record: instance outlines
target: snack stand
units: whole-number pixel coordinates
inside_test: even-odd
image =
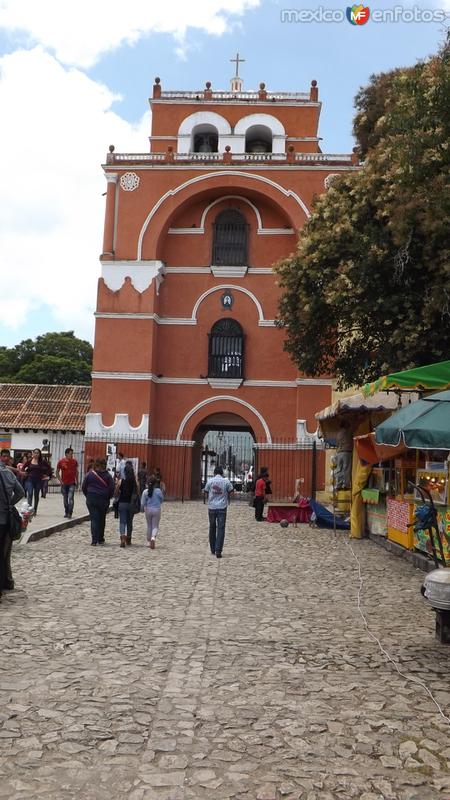
[[[429,468],[417,469],[416,480],[416,485],[430,493],[436,509],[439,537],[442,544],[442,549],[446,562],[450,563],[450,496],[449,473],[449,461],[441,462],[432,462],[428,464]],[[413,530],[413,544],[416,549],[430,555],[432,554],[432,545],[430,539],[429,531],[417,527]],[[419,505],[424,504],[417,489],[415,495],[415,502]],[[440,549],[436,544],[438,554]]]
[[[449,481],[450,446],[450,390],[431,394],[402,409],[379,425],[375,432],[376,444],[394,448],[401,443],[411,452],[416,451],[416,468],[414,484],[417,488],[414,493],[415,513],[415,525],[410,527],[413,548],[434,556],[432,543],[430,539],[430,527],[420,527],[423,513],[429,505],[431,510],[436,512],[434,525],[438,537],[437,546],[441,560],[450,561],[450,504]],[[420,464],[419,457],[420,453],[426,454],[428,460]],[[404,518],[401,526],[406,527]],[[409,547],[408,539],[405,533],[406,542]]]
[[[414,549],[413,527],[415,506],[414,501],[414,490],[412,486],[416,478],[416,462],[407,457],[394,460],[394,496],[387,498],[387,539],[403,546],[407,549]]]

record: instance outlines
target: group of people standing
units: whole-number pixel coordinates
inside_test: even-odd
[[[120,547],[124,548],[132,544],[133,523],[135,514],[144,511],[147,525],[147,543],[150,550],[155,548],[161,515],[161,508],[164,498],[165,488],[159,469],[147,474],[146,466],[142,465],[136,476],[132,461],[120,455],[114,478],[108,470],[106,459],[102,458],[97,459],[86,474],[82,486],[90,516],[91,526],[91,546],[103,545],[105,541],[104,536],[106,517],[112,497],[119,522]]]

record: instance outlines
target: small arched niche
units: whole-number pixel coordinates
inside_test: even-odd
[[[190,151],[196,153],[218,153],[218,148],[219,136],[218,129],[213,125],[209,123],[204,123],[195,126],[192,130],[191,137],[191,146]]]
[[[272,152],[272,146],[273,138],[272,131],[268,126],[257,124],[258,125],[253,125],[248,128],[245,135],[245,153],[268,153]]]

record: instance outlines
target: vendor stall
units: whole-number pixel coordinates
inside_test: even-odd
[[[410,469],[414,477],[414,484],[420,488],[415,490],[413,498],[408,500],[410,507],[412,501],[417,505],[431,503],[436,507],[438,532],[445,561],[450,560],[450,505],[449,482],[450,422],[450,391],[444,391],[429,396],[412,404],[398,412],[377,427],[375,433],[376,443],[393,448],[403,445],[416,452],[415,470]],[[432,549],[430,538],[430,531],[417,526],[408,529],[413,537],[406,546],[412,546],[431,555]],[[420,453],[434,453],[434,460],[420,461]],[[406,525],[403,518],[402,525]],[[437,548],[441,554],[441,547]]]
[[[386,455],[375,446],[374,438],[370,433],[376,425],[393,413],[400,404],[409,402],[407,398],[399,398],[395,394],[379,393],[366,398],[361,393],[342,398],[316,415],[320,433],[330,446],[335,446],[343,421],[347,422],[347,430],[351,430],[354,440],[351,492],[351,534],[355,539],[363,536],[367,527],[370,532],[387,535],[387,520],[386,501],[387,491],[384,470],[382,470],[381,485],[377,485],[379,476],[375,471],[373,480],[369,482],[374,465],[382,462]],[[407,448],[403,445],[394,452],[402,452]],[[370,496],[366,494],[366,489],[374,489]],[[388,458],[393,456],[388,448]]]

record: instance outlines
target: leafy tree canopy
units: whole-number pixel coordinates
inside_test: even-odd
[[[354,124],[363,147],[368,149],[362,170],[335,179],[328,192],[316,201],[312,216],[304,230],[295,256],[279,264],[280,283],[284,291],[280,306],[280,320],[287,332],[286,348],[292,355],[300,370],[312,376],[328,373],[335,375],[341,387],[363,383],[385,373],[448,359],[450,344],[450,251],[448,232],[450,209],[450,48],[447,44],[438,55],[409,69],[395,71],[372,79],[369,87],[358,95],[360,108],[365,107],[367,126],[358,115]]]
[[[12,348],[0,347],[0,382],[5,383],[77,384],[89,385],[91,381],[92,358],[93,350],[89,342],[76,338],[73,331],[55,333],[49,333],[38,336],[35,340],[27,339]]]

